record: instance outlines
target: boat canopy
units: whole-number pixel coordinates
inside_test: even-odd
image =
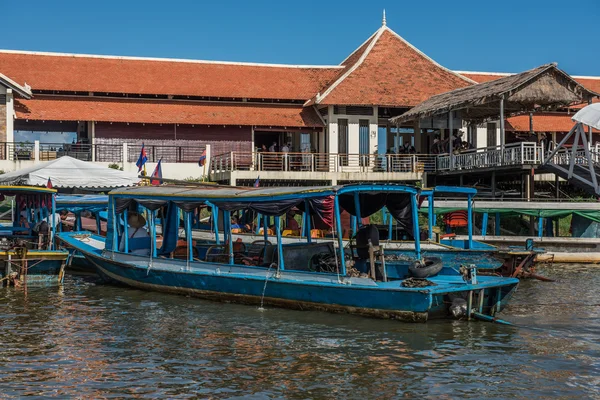
[[[339,214],[343,209],[353,216],[368,216],[386,207],[401,226],[413,233],[416,214],[416,199],[419,189],[411,186],[392,184],[362,184],[357,185],[305,187],[286,187],[248,188],[217,186],[170,186],[125,188],[109,192],[109,208],[113,222],[108,224],[107,248],[111,248],[116,241],[116,215],[135,210],[139,204],[149,210],[152,215],[156,215],[156,211],[164,207],[163,218],[163,245],[159,253],[169,253],[176,241],[179,223],[178,208],[187,213],[186,221],[196,208],[207,205],[213,208],[213,212],[222,210],[228,213],[239,210],[250,210],[262,215],[277,218],[295,207],[310,216],[333,228],[335,224],[339,225]],[[335,228],[339,232],[341,225]]]
[[[97,211],[106,210],[108,206],[108,195],[58,195],[56,198],[56,211],[65,210],[76,213],[85,210],[94,212]]]
[[[360,217],[368,216],[386,206],[395,210],[410,203],[408,196],[418,194],[418,189],[411,186],[391,184],[379,185],[370,185],[361,185],[294,187],[247,188],[215,186],[188,187],[188,186],[137,187],[114,190],[108,194],[115,197],[115,210],[117,214],[121,213],[129,207],[133,201],[151,210],[156,210],[172,202],[185,211],[188,212],[208,202],[226,211],[233,211],[243,209],[249,209],[268,216],[274,216],[283,214],[296,206],[303,212],[306,200],[313,211],[317,211],[328,205],[320,200],[337,195],[340,199],[340,206],[352,215],[357,215],[355,196],[357,196],[360,206]],[[394,216],[399,214],[392,211]]]
[[[7,196],[13,196],[27,194],[53,194],[58,192],[54,189],[46,188],[42,187],[26,186],[20,186],[0,185],[0,194]]]

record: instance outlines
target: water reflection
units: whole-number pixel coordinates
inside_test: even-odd
[[[600,396],[599,302],[594,288],[600,283],[600,270],[583,268],[571,273],[557,265],[542,272],[558,280],[554,283],[524,282],[503,318],[535,329],[502,326],[485,323],[433,322],[426,324],[407,324],[342,315],[272,309],[261,312],[252,307],[208,302],[195,299],[100,285],[87,278],[68,277],[63,290],[30,288],[27,294],[13,288],[0,290],[0,302],[3,306],[0,328],[0,388],[7,397],[27,395],[73,397],[236,397],[252,393],[259,397],[385,397],[420,396],[429,398],[492,397]]]

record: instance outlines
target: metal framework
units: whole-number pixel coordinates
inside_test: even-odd
[[[566,176],[566,180],[577,180],[591,190],[595,195],[600,196],[600,188],[598,182],[598,176],[597,163],[594,158],[588,142],[583,124],[578,122],[552,151],[544,159],[543,165],[547,165],[551,167],[561,174]],[[565,146],[566,142],[575,134],[572,147],[570,149]],[[589,177],[579,173],[582,169],[589,173]],[[579,167],[578,171],[574,168]]]

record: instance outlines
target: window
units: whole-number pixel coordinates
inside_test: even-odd
[[[340,157],[340,165],[347,165],[348,141],[348,119],[338,119],[338,152],[341,156]]]

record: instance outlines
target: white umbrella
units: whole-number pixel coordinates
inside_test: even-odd
[[[572,118],[573,121],[579,122],[584,125],[588,125],[600,130],[600,103],[594,103],[583,108],[575,114]]]

